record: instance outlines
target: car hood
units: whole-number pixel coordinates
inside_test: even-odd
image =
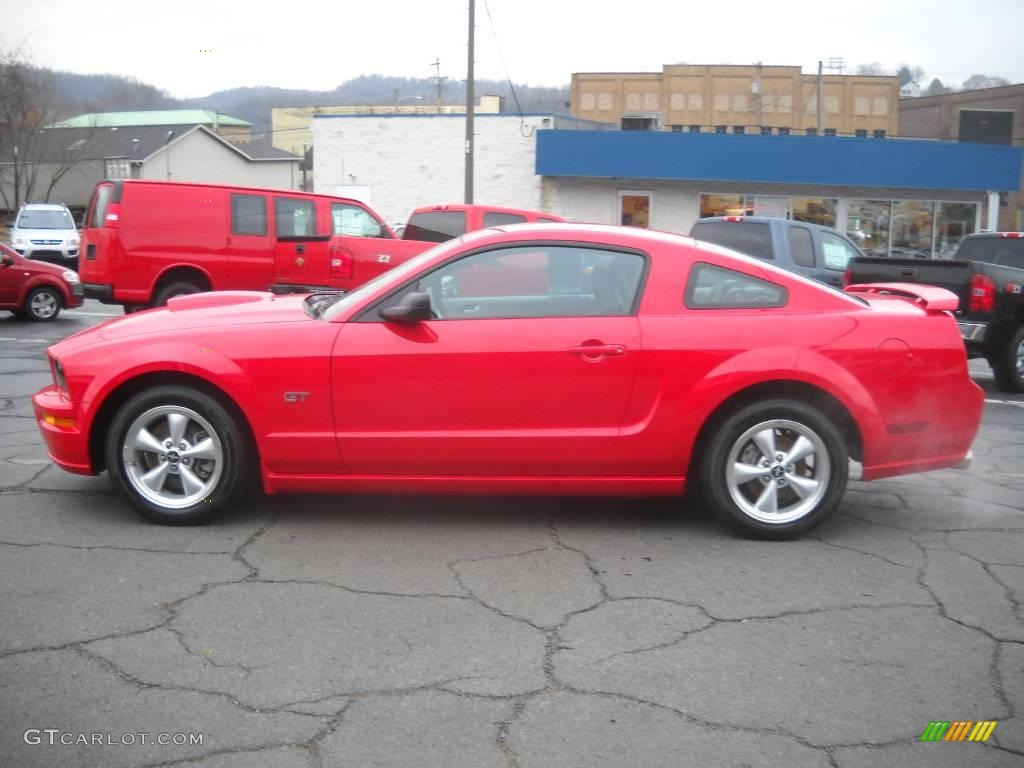
[[[23,261],[16,266],[31,270],[34,274],[45,274],[50,275],[60,280],[66,284],[67,280],[64,279],[63,274],[69,270],[69,266],[63,266],[35,260],[33,259],[22,257]]]
[[[11,232],[11,237],[22,237],[29,240],[59,240],[63,242],[72,237],[77,237],[79,233],[75,230],[35,229],[13,229]]]
[[[153,309],[113,319],[71,336],[51,348],[54,354],[60,355],[102,342],[140,336],[158,336],[169,339],[179,334],[190,335],[197,329],[202,329],[204,333],[213,333],[219,328],[248,325],[258,325],[283,323],[324,322],[310,317],[304,310],[304,296],[276,296],[269,293],[234,291],[226,291],[181,296],[170,300],[165,308]]]

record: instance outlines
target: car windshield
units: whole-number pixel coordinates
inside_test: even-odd
[[[18,219],[16,225],[18,229],[42,229],[65,230],[75,229],[74,222],[67,211],[57,210],[23,210]]]

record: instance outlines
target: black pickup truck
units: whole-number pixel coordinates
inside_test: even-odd
[[[952,261],[858,257],[851,260],[844,279],[848,284],[880,282],[922,283],[947,288],[961,299],[955,315],[969,356],[985,358],[993,369],[997,386],[1003,391],[1024,393],[1024,232],[998,232],[970,235],[964,238]]]

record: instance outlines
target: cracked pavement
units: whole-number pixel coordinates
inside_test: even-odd
[[[5,766],[174,766],[202,768],[314,768],[351,765],[539,768],[581,766],[1019,766],[1024,752],[1024,398],[995,393],[985,366],[971,365],[989,398],[972,468],[851,485],[837,514],[809,536],[793,543],[752,542],[736,538],[698,507],[673,500],[621,500],[286,496],[255,499],[209,527],[165,528],[145,524],[111,490],[106,478],[71,477],[50,465],[32,419],[29,395],[49,380],[43,337],[53,341],[103,318],[72,312],[41,326],[0,318],[0,362],[0,762]],[[23,733],[32,727],[70,734],[203,734],[202,744],[27,745]],[[988,744],[918,742],[929,720],[999,720]],[[88,301],[88,312],[116,311]]]

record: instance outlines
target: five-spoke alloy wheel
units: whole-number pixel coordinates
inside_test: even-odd
[[[242,490],[250,467],[247,442],[235,417],[216,399],[202,392],[175,386],[160,386],[143,392],[127,401],[117,413],[108,432],[106,451],[107,466],[115,483],[126,492],[134,505],[149,519],[166,524],[192,524],[201,522],[235,499]]]
[[[725,419],[716,430],[701,466],[701,482],[707,499],[718,515],[747,536],[778,539],[797,536],[819,523],[835,506],[844,491],[847,478],[847,451],[841,435],[832,422],[815,408],[795,401],[773,400],[746,406]]]

